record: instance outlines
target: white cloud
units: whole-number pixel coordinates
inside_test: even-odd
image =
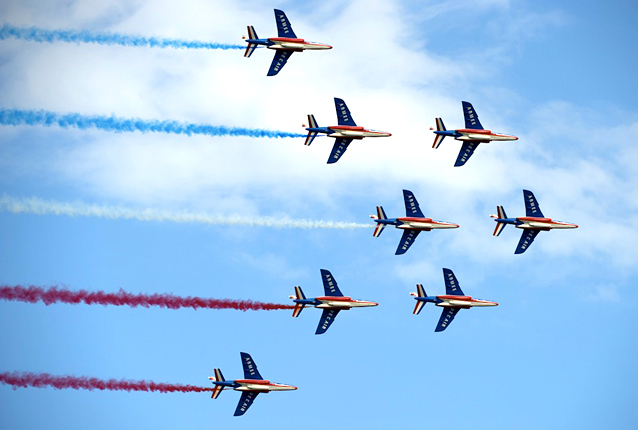
[[[496,204],[505,204],[510,217],[523,213],[521,188],[534,190],[546,215],[580,224],[578,231],[542,233],[533,246],[552,256],[581,255],[590,259],[603,258],[622,266],[636,261],[635,209],[638,205],[638,176],[632,162],[638,151],[625,140],[638,129],[630,114],[621,114],[610,124],[610,112],[590,110],[557,99],[534,105],[516,90],[492,84],[476,107],[485,127],[522,137],[518,142],[481,145],[466,167],[452,167],[461,144],[448,138],[436,151],[428,127],[441,115],[449,129],[463,125],[458,95],[493,66],[486,62],[467,62],[428,51],[420,41],[428,32],[408,18],[401,2],[355,0],[342,7],[342,2],[324,2],[313,15],[288,10],[288,15],[298,36],[334,45],[331,51],[296,53],[278,77],[265,77],[273,52],[262,48],[246,60],[241,51],[165,50],[66,44],[42,44],[6,41],[0,47],[8,56],[5,106],[184,121],[298,131],[310,112],[322,126],[336,122],[332,97],[344,97],[358,124],[392,132],[393,137],[354,141],[339,164],[325,165],[333,139],[317,138],[311,147],[303,147],[303,139],[214,138],[68,131],[75,143],[49,160],[52,170],[72,188],[101,199],[157,207],[185,206],[192,210],[229,210],[240,207],[251,213],[284,213],[306,218],[317,212],[339,215],[352,210],[351,199],[372,196],[379,202],[393,202],[392,214],[402,215],[401,188],[413,189],[427,215],[461,224],[461,232],[448,232],[444,240],[455,252],[477,261],[490,261],[483,249],[493,246],[515,248],[519,234],[510,228],[497,239],[490,236],[494,225],[487,217]],[[247,23],[255,26],[261,38],[277,34],[271,9],[258,2],[203,1],[195,0],[176,5],[171,1],[139,1],[118,20],[118,8],[128,8],[124,3],[99,3],[93,11],[79,7],[68,17],[57,15],[51,21],[28,5],[15,4],[7,19],[55,28],[91,28],[144,35],[238,43]],[[479,11],[510,10],[509,1],[485,2]],[[438,3],[440,19],[451,13],[449,3]],[[552,12],[547,25],[560,25],[562,16]],[[529,16],[535,30],[548,16]],[[99,16],[107,11],[108,19],[99,23]],[[375,24],[379,15],[383,16],[383,27]],[[497,49],[514,49],[497,43]]]

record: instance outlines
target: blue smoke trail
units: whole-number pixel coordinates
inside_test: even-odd
[[[58,41],[73,43],[94,43],[104,45],[114,45],[144,47],[173,48],[198,49],[220,49],[224,50],[235,49],[244,49],[246,46],[193,41],[187,41],[175,39],[148,38],[110,33],[93,33],[85,31],[79,31],[47,30],[34,27],[26,28],[17,27],[6,24],[0,29],[0,40],[11,38],[28,41],[43,42],[47,42],[52,43]]]
[[[59,126],[63,128],[96,129],[114,132],[131,132],[138,131],[144,133],[149,132],[175,134],[219,136],[244,136],[256,138],[268,138],[305,137],[305,134],[294,133],[272,130],[217,126],[202,124],[191,124],[174,121],[143,120],[101,116],[89,116],[76,113],[64,114],[41,110],[36,111],[32,110],[0,109],[0,125],[9,125],[13,126],[26,125]]]

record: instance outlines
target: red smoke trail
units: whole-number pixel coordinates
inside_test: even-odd
[[[192,297],[181,297],[170,294],[136,294],[128,293],[120,289],[117,293],[107,293],[102,291],[90,292],[84,290],[74,291],[53,287],[46,289],[34,286],[0,286],[0,299],[33,303],[40,301],[48,305],[59,302],[73,304],[83,303],[91,305],[95,304],[121,306],[144,307],[157,306],[172,309],[176,309],[189,307],[195,309],[232,309],[244,311],[249,310],[275,310],[294,309],[294,306],[280,304],[256,302],[247,300],[216,299]]]
[[[52,387],[56,389],[112,390],[125,391],[139,391],[169,393],[178,392],[184,393],[191,392],[208,392],[213,391],[213,388],[207,388],[189,385],[173,384],[167,383],[157,383],[150,381],[144,381],[116,380],[114,379],[104,380],[88,377],[60,376],[55,376],[45,373],[38,374],[27,372],[22,373],[18,372],[6,372],[0,374],[0,382],[12,386],[14,389],[32,387],[41,388]]]

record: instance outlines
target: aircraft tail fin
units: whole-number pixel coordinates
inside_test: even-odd
[[[432,147],[436,149],[437,148],[439,147],[443,140],[445,136],[443,135],[435,134],[435,139]],[[446,131],[446,129],[443,122],[441,118],[437,118],[435,119],[436,125],[436,131]]]
[[[383,206],[377,206],[377,214],[376,216],[372,215],[371,217],[376,220],[385,220],[388,218],[387,217],[382,207]],[[378,237],[382,232],[385,227],[385,224],[378,222],[373,233],[373,237]]]
[[[251,56],[257,46],[257,44],[252,43],[248,42],[248,45],[244,55],[247,58]],[[247,26],[248,34],[248,39],[254,40],[258,39],[258,37],[256,31],[255,31],[253,26]]]
[[[318,135],[318,132],[313,131],[309,131],[304,144],[307,146],[309,146],[317,135]],[[317,128],[318,126],[316,119],[315,121],[314,115],[310,114],[309,116],[308,114],[308,127],[311,128]]]
[[[213,377],[209,377],[210,380],[214,382],[224,382],[225,380],[222,374],[220,369],[216,368],[214,370],[215,376]],[[212,393],[211,398],[216,399],[219,395],[223,389],[223,385],[215,385],[215,386]]]
[[[291,296],[291,298],[295,298],[299,300],[301,300],[306,299],[306,298],[300,286],[295,286],[295,296]],[[293,312],[293,317],[298,317],[301,312],[305,307],[305,305],[304,304],[296,303]]]
[[[497,215],[491,215],[493,218],[498,219],[506,219],[507,217],[505,212],[503,206],[497,206]],[[498,222],[497,220],[497,224],[494,231],[493,235],[495,236],[499,236],[501,232],[506,225],[506,223]]]
[[[424,289],[422,284],[416,284],[417,288],[417,293],[411,293],[417,297],[427,297],[427,295]],[[413,313],[413,314],[418,315],[426,302],[425,301],[417,300]]]

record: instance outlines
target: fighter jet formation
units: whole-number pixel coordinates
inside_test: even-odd
[[[281,309],[293,309],[292,317],[297,318],[305,307],[314,307],[322,310],[315,334],[324,334],[330,328],[340,311],[361,307],[378,307],[376,302],[353,299],[349,296],[344,296],[330,271],[320,269],[324,291],[323,296],[307,298],[300,286],[294,286],[295,294],[289,296],[295,306],[279,305]],[[297,37],[283,11],[274,9],[278,36],[260,40],[253,26],[248,26],[248,37],[243,37],[248,44],[244,56],[249,58],[257,47],[265,47],[276,51],[266,76],[277,76],[294,52],[333,49],[330,45],[308,41]],[[378,238],[387,225],[404,231],[394,255],[406,254],[421,231],[459,228],[458,224],[435,220],[424,215],[413,192],[403,188],[406,217],[388,218],[382,206],[376,206],[376,215],[369,215],[375,221],[373,236]],[[320,127],[312,114],[308,115],[307,134],[304,145],[309,146],[320,133],[335,139],[327,164],[333,164],[339,161],[353,141],[371,137],[390,137],[392,133],[365,128],[356,124],[344,100],[334,97],[338,125]],[[247,411],[260,393],[297,390],[295,386],[273,382],[262,377],[249,353],[240,352],[244,375],[244,379],[226,380],[219,368],[214,368],[214,376],[209,377],[213,384],[212,398],[217,399],[222,391],[231,389],[242,393],[233,416],[241,416]],[[462,100],[465,128],[452,130],[447,130],[441,118],[436,118],[436,129],[431,128],[435,135],[433,149],[439,148],[445,137],[451,137],[463,143],[454,165],[458,167],[464,166],[481,143],[519,140],[516,136],[497,133],[484,129],[471,103]],[[499,306],[496,302],[478,299],[465,295],[451,269],[442,268],[446,292],[442,295],[428,296],[422,284],[416,284],[417,292],[410,293],[416,301],[413,314],[419,314],[427,302],[443,308],[434,332],[445,331],[462,308]],[[502,205],[497,207],[497,214],[491,216],[497,224],[492,236],[499,236],[506,225],[510,224],[523,231],[514,254],[522,254],[527,250],[540,231],[548,231],[552,229],[574,229],[579,225],[545,218],[533,193],[525,188],[523,192],[526,213],[524,217],[508,218]]]

